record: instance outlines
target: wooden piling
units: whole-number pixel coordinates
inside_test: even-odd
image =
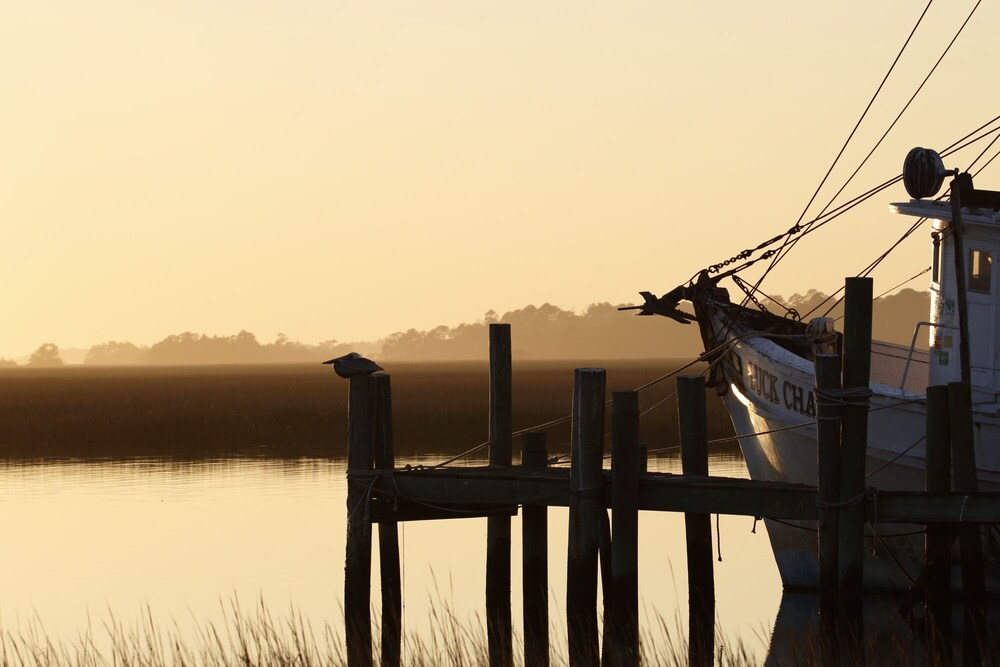
[[[638,606],[638,494],[641,463],[638,442],[639,419],[638,393],[633,391],[613,392],[612,405],[612,474],[611,505],[613,518],[611,546],[611,586],[612,594],[610,619],[606,619],[605,635],[608,664],[614,667],[637,667],[639,663]]]
[[[868,399],[865,395],[870,386],[872,312],[872,280],[868,278],[847,278],[845,282],[845,300],[843,382],[844,390],[857,389],[857,397],[844,400],[841,434],[840,494],[839,502],[845,504],[840,513],[839,520],[840,547],[838,557],[839,578],[838,599],[840,611],[839,626],[859,651],[864,650],[860,640],[863,635],[863,563],[865,508],[865,472],[868,426]],[[854,655],[854,659],[863,659],[863,655]]]
[[[362,480],[354,479],[348,484],[347,501],[347,524],[344,603],[346,646],[349,667],[372,667],[372,640],[370,610],[371,587],[371,521],[368,509],[369,501],[368,485]],[[352,376],[350,380],[348,430],[348,469],[350,473],[368,473],[373,466],[376,426],[376,378],[372,376]]]
[[[985,616],[985,591],[984,568],[980,526],[976,524],[962,524],[959,530],[962,566],[962,595],[964,603],[963,658],[965,664],[978,664],[980,645],[986,639]],[[959,493],[976,493],[978,489],[974,443],[974,430],[972,418],[971,387],[967,382],[948,383],[949,418],[954,470],[954,490]]]
[[[711,666],[714,661],[714,628],[715,606],[711,522],[709,514],[685,513],[689,596],[689,664],[696,666],[706,665]],[[707,425],[704,376],[679,376],[676,383],[678,399],[680,442],[683,474],[687,475],[708,476]]]
[[[548,610],[547,509],[544,505],[536,506],[525,505],[522,510],[522,579],[524,658],[524,667],[549,667],[549,621]],[[547,468],[546,435],[543,431],[523,434],[522,467],[529,471]]]
[[[824,629],[829,631],[835,628],[838,609],[838,548],[839,544],[838,525],[839,510],[836,506],[839,498],[839,469],[841,426],[841,411],[839,401],[824,393],[841,389],[841,360],[838,354],[816,354],[814,361],[816,384],[817,428],[817,464],[819,591],[819,610]]]
[[[511,584],[511,524],[509,516],[492,516],[487,519],[486,615],[490,667],[510,667],[513,663],[513,648],[510,594]],[[491,467],[511,467],[512,460],[512,366],[510,325],[493,323],[489,325],[490,356],[489,435],[490,439],[489,460]]]
[[[400,667],[402,635],[401,615],[402,603],[399,546],[397,521],[384,519],[378,526],[382,611],[381,634],[381,667]],[[376,375],[376,428],[375,469],[381,471],[390,472],[395,468],[392,422],[390,375]]]
[[[602,509],[599,516],[600,520],[599,561],[600,577],[603,606],[603,639],[601,643],[601,665],[610,664],[609,652],[611,645],[609,638],[612,622],[612,603],[614,596],[612,584],[612,542],[611,521],[608,509]]]
[[[600,515],[603,510],[603,454],[605,370],[596,368],[580,368],[575,370],[571,446],[571,458],[567,579],[567,627],[569,662],[576,667],[598,667],[600,659],[597,613],[597,584],[598,550],[600,535]]]
[[[928,524],[926,528],[925,545],[926,562],[925,581],[925,601],[928,613],[928,647],[932,652],[928,664],[938,664],[951,655],[951,591],[950,550],[953,539],[953,528],[946,524]],[[925,490],[929,493],[945,493],[951,490],[951,461],[948,387],[942,385],[927,387]]]

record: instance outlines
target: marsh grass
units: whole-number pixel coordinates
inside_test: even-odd
[[[135,620],[126,623],[109,611],[96,625],[90,620],[75,640],[50,637],[37,617],[21,629],[0,628],[0,667],[178,667],[184,665],[204,667],[253,666],[297,667],[342,666],[347,664],[342,633],[328,624],[318,629],[292,609],[285,616],[276,616],[260,601],[251,609],[245,609],[235,597],[221,606],[222,615],[219,621],[197,623],[189,630],[176,623],[162,624],[146,606]],[[429,632],[419,636],[411,633],[404,635],[403,664],[417,667],[471,667],[489,664],[485,625],[478,615],[463,619],[456,616],[448,605],[440,602],[431,609]],[[681,666],[687,664],[687,644],[669,638],[682,636],[678,627],[670,628],[663,622],[642,637],[643,665]],[[738,666],[757,664],[739,641],[731,648],[719,648],[716,664]],[[566,644],[565,628],[552,628],[553,649],[550,656],[552,667],[567,667],[565,652],[557,648]],[[522,665],[523,645],[515,634],[515,665]],[[375,664],[378,664],[378,626],[374,627]]]
[[[220,615],[216,621],[193,621],[185,627],[175,621],[163,624],[147,606],[131,622],[120,619],[109,610],[96,624],[91,618],[75,639],[50,637],[37,617],[15,628],[0,623],[0,667],[226,667],[236,665],[244,667],[340,667],[347,664],[342,630],[327,623],[318,628],[293,609],[283,614],[273,614],[261,599],[248,610],[235,597],[220,604]],[[477,613],[460,619],[447,602],[436,596],[429,615],[429,632],[404,634],[403,664],[415,667],[475,667],[489,665],[485,623]],[[758,655],[743,637],[729,637],[718,633],[713,662],[720,667],[748,667],[754,665],[829,665],[825,652],[831,647],[814,632],[800,628],[782,632],[761,628],[759,640],[771,646],[767,656]],[[641,638],[641,664],[651,667],[682,667],[688,664],[688,646],[679,614],[672,619],[656,615],[643,624]],[[865,664],[893,666],[929,664],[924,644],[913,634],[876,632],[864,639]],[[567,667],[565,627],[554,613],[551,634],[550,664],[554,667]],[[998,654],[995,642],[984,648],[984,664],[994,664]],[[523,644],[515,631],[515,665],[522,665]],[[379,664],[378,647],[379,627],[373,627],[375,665]],[[812,624],[808,620],[795,626]]]
[[[310,365],[262,366],[0,369],[0,458],[66,457],[73,458],[152,456],[190,459],[222,456],[311,457],[342,457],[346,455],[347,383],[319,364]],[[396,451],[401,455],[457,453],[488,438],[488,366],[484,363],[453,362],[430,364],[393,364],[386,369],[392,374]],[[660,360],[601,363],[585,360],[577,362],[516,362],[514,366],[514,428],[519,429],[570,414],[574,366],[600,365],[608,369],[608,390],[634,388],[677,367],[681,361]],[[676,444],[676,403],[670,400],[643,418],[642,437],[652,448]],[[709,400],[711,438],[731,435],[731,424],[720,401]],[[670,379],[643,392],[641,409],[649,408],[674,390]],[[549,431],[549,451],[558,452],[568,449],[569,427],[565,423]]]

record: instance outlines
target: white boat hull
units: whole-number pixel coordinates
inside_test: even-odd
[[[720,388],[740,442],[749,473],[752,479],[816,485],[817,473],[814,379],[811,363],[762,336],[730,334],[731,345],[719,361],[723,365],[725,386]],[[925,480],[925,455],[926,405],[924,395],[873,383],[870,405],[865,486],[877,489],[923,491]],[[877,524],[866,530],[865,588],[904,591],[919,577],[923,566],[922,525]],[[766,519],[767,530],[784,586],[792,589],[817,587],[818,580],[816,522],[780,522]],[[974,416],[979,491],[1000,491],[1000,418],[981,406]],[[983,531],[987,562],[1000,563],[1000,547],[995,530]],[[989,590],[1000,591],[1000,569],[993,566],[987,574]]]

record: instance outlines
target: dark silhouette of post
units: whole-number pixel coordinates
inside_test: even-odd
[[[382,520],[378,528],[382,609],[381,638],[381,667],[400,667],[402,635],[401,615],[402,603],[398,529],[396,520]],[[376,385],[376,435],[375,468],[380,471],[391,472],[394,468],[394,454],[390,375],[376,375],[375,379]]]
[[[638,393],[633,391],[613,392],[612,403],[612,477],[611,504],[613,517],[611,547],[611,613],[605,628],[608,662],[613,667],[637,667],[639,662],[638,605],[638,509],[641,462],[638,440],[639,422]]]
[[[959,539],[961,548],[962,594],[964,603],[963,658],[966,664],[978,664],[981,645],[986,639],[985,614],[985,580],[980,525],[963,523],[959,528]],[[960,493],[976,493],[978,489],[972,410],[971,388],[968,382],[954,382],[948,384],[949,418],[954,470],[954,490]]]
[[[841,439],[840,494],[839,502],[844,504],[839,517],[840,547],[838,557],[839,576],[838,599],[840,610],[839,627],[846,635],[854,652],[850,659],[863,661],[863,566],[865,503],[865,472],[868,432],[868,395],[870,384],[872,315],[872,280],[868,278],[847,278],[845,282],[845,299],[843,385],[845,390],[855,390],[856,396],[844,400]]]
[[[547,507],[543,505],[535,506],[525,505],[522,510],[522,566],[524,663],[525,667],[549,667],[548,568],[547,555]],[[523,435],[522,467],[528,470],[543,470],[547,467],[546,436],[545,432],[530,432]]]
[[[713,556],[710,514],[685,513],[688,571],[689,603],[689,665],[710,667],[714,662],[714,628],[715,612]],[[683,475],[708,476],[707,423],[704,376],[678,376],[677,382],[680,440]]]
[[[347,519],[344,608],[347,657],[349,667],[372,667],[372,638],[370,613],[371,583],[371,522],[369,510],[368,483],[362,478],[366,474],[371,474],[375,445],[376,421],[376,378],[370,375],[358,375],[350,377],[349,396],[349,411]],[[362,475],[361,479],[353,476]]]
[[[510,595],[511,591],[511,522],[509,516],[488,516],[487,539],[486,609],[490,667],[509,667],[513,660],[513,645]],[[490,440],[489,461],[492,467],[510,467],[512,463],[512,361],[510,324],[493,324],[489,325],[490,352],[489,436]]]
[[[604,420],[605,370],[596,368],[577,368],[575,374],[572,425],[569,525],[567,579],[567,626],[569,661],[574,667],[598,667],[600,660],[597,608],[598,551],[600,538],[600,514],[604,511],[602,482]]]
[[[814,360],[816,383],[817,427],[817,488],[819,504],[818,511],[819,601],[820,616],[832,648],[837,644],[830,633],[835,627],[838,610],[838,550],[839,540],[838,527],[839,469],[841,426],[841,411],[839,402],[829,393],[841,389],[841,360],[838,354],[817,354]]]
[[[608,509],[602,509],[599,514],[600,525],[599,556],[600,581],[603,600],[603,640],[601,644],[601,665],[609,664],[610,659],[608,655],[611,645],[609,641],[609,636],[613,611],[612,605],[614,594],[612,583],[612,542],[611,521]]]
[[[925,545],[926,562],[925,581],[925,598],[928,614],[927,618],[929,639],[928,646],[930,653],[928,664],[941,664],[947,659],[950,663],[951,649],[951,590],[950,549],[954,540],[952,526],[945,524],[928,524],[926,528]],[[948,493],[951,489],[951,460],[948,386],[927,387],[925,490],[929,493]]]

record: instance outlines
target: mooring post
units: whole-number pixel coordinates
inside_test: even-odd
[[[363,375],[350,377],[349,397],[347,523],[344,608],[347,657],[349,667],[372,667],[372,639],[370,609],[371,592],[371,521],[369,510],[369,481],[363,478],[371,475],[375,446],[376,420],[376,377]]]
[[[402,604],[399,547],[397,522],[393,520],[382,520],[378,528],[382,610],[381,635],[381,667],[400,667],[402,636],[401,614]],[[376,434],[375,467],[378,471],[391,474],[395,466],[394,457],[390,375],[374,375],[376,383]]]
[[[639,418],[638,393],[634,391],[613,392],[612,403],[612,474],[611,505],[613,518],[611,548],[611,588],[613,592],[610,618],[605,620],[606,653],[609,664],[615,667],[637,667],[639,662],[638,607],[638,508],[641,461],[638,443]]]
[[[601,665],[610,664],[609,652],[611,645],[609,638],[612,622],[612,602],[614,595],[612,583],[612,542],[611,521],[608,509],[602,508],[599,515],[600,521],[599,559],[601,588],[603,600],[603,639],[601,643]]]
[[[598,553],[600,534],[600,515],[603,511],[603,490],[602,485],[604,418],[604,403],[606,376],[604,369],[594,368],[577,368],[575,372],[572,423],[568,552],[567,575],[567,628],[569,663],[575,667],[598,667],[600,658],[597,612],[597,597]]]
[[[868,404],[870,384],[873,280],[870,278],[851,277],[845,280],[845,301],[843,379],[844,386],[839,502],[843,504],[839,518],[840,547],[838,557],[839,578],[838,599],[840,609],[839,628],[846,633],[850,646],[858,652],[852,659],[863,659],[863,566],[865,507],[865,472],[868,426]],[[848,390],[855,390],[855,396],[847,398]]]
[[[819,609],[822,623],[832,647],[837,646],[830,632],[835,628],[838,609],[838,524],[839,472],[841,417],[840,402],[832,393],[841,388],[841,360],[838,354],[816,354],[814,360],[816,388],[817,424],[817,451],[818,539],[819,577]]]
[[[926,528],[925,543],[926,568],[925,573],[925,601],[928,612],[928,664],[941,664],[946,660],[950,663],[951,649],[951,578],[949,553],[953,539],[952,527],[947,524],[928,524]],[[951,489],[951,460],[948,386],[939,385],[927,387],[925,488],[928,493],[948,493]]]
[[[513,650],[511,608],[511,522],[509,516],[492,516],[487,519],[486,607],[489,662],[491,667],[511,667],[513,660]],[[510,324],[489,324],[490,356],[489,432],[490,443],[489,462],[492,467],[510,467],[512,463],[512,361]]]
[[[710,515],[698,513],[685,513],[689,596],[689,664],[697,666],[706,665],[711,666],[714,661],[714,626],[715,608],[711,521]],[[707,425],[704,376],[679,376],[676,382],[678,401],[680,442],[683,475],[708,476]]]
[[[547,555],[547,507],[543,505],[535,506],[525,505],[522,510],[522,566],[524,663],[525,667],[549,667],[548,568]],[[530,432],[523,435],[522,458],[522,467],[529,470],[543,470],[547,467],[546,436],[545,432]]]
[[[962,523],[959,528],[959,539],[961,548],[962,594],[964,603],[963,658],[965,664],[979,664],[980,646],[985,639],[985,591],[984,568],[980,528],[978,524]],[[959,493],[976,493],[978,489],[972,410],[971,388],[968,382],[948,383],[949,415],[954,471],[954,490]]]

